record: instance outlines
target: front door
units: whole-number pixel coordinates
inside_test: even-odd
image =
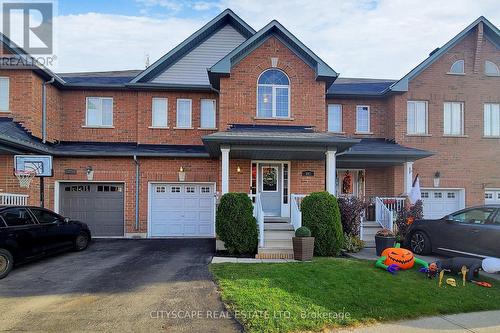
[[[280,164],[259,164],[259,192],[261,195],[262,208],[266,216],[281,216],[281,193],[282,181],[281,172],[282,172]]]

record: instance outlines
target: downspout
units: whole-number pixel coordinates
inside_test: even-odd
[[[139,230],[139,196],[140,176],[140,167],[139,162],[137,158],[137,154],[132,157],[134,158],[135,166],[135,174],[136,172],[135,179],[135,231]]]
[[[44,81],[42,84],[42,143],[46,143],[47,135],[46,125],[47,121],[46,120],[47,116],[46,99],[46,87],[48,84],[52,84],[55,80],[53,76],[49,81]]]

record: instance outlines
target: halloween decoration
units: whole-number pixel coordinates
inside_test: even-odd
[[[440,271],[439,276],[439,281],[438,285],[440,289],[442,285],[442,283],[444,276],[445,271],[448,271],[449,273],[449,270],[444,269]]]
[[[482,270],[488,273],[495,273],[500,272],[500,259],[491,257],[486,257],[488,258],[483,259],[482,264]]]
[[[435,263],[431,263],[428,268],[423,267],[418,271],[425,273],[426,273],[428,278],[431,279],[435,278],[438,273],[438,268],[436,264]]]
[[[463,282],[463,286],[465,286],[466,282],[466,278],[467,272],[470,270],[465,266],[466,265],[462,266],[461,271]]]
[[[395,274],[398,270],[402,269],[404,270],[412,268],[414,265],[416,263],[427,269],[428,267],[428,263],[418,258],[414,257],[413,253],[407,249],[401,248],[398,242],[395,247],[387,248],[382,252],[382,256],[377,260],[375,266],[383,269],[387,271],[392,274]]]
[[[447,278],[446,280],[446,284],[452,286],[452,287],[456,287],[457,286],[456,281],[454,278]]]
[[[436,261],[434,264],[438,267],[438,271],[446,271],[450,272],[454,274],[460,274],[462,271],[462,267],[465,266],[469,269],[466,275],[466,280],[471,281],[473,277],[477,277],[481,268],[482,260],[480,259],[461,257],[455,257],[453,258],[445,259]]]
[[[349,194],[351,193],[352,183],[352,179],[351,175],[349,171],[346,171],[346,172],[343,178],[342,185],[342,193],[345,194]]]
[[[490,288],[493,286],[491,284],[486,282],[478,281],[471,280],[471,282],[479,286]]]

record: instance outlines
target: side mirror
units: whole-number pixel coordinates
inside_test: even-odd
[[[454,220],[452,216],[453,215],[446,215],[443,219],[447,222],[453,222]]]
[[[64,223],[69,223],[70,222],[70,218],[66,217],[64,219]]]

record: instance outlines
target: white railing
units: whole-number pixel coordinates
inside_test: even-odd
[[[0,205],[24,206],[28,204],[28,195],[20,194],[0,193]]]
[[[388,229],[392,231],[393,229],[393,213],[384,203],[379,197],[375,197],[375,208],[376,222],[381,225],[382,228]]]
[[[291,219],[291,223],[294,228],[294,230],[296,230],[302,226],[302,218],[300,206],[302,200],[305,196],[306,195],[298,194],[292,194],[291,197],[291,210],[290,215]]]
[[[393,212],[398,212],[404,208],[405,200],[405,198],[399,197],[379,197],[379,198],[386,207]]]
[[[264,212],[262,208],[262,205],[260,193],[257,193],[255,197],[255,201],[254,205],[253,214],[257,222],[259,229],[259,247],[264,247]]]

